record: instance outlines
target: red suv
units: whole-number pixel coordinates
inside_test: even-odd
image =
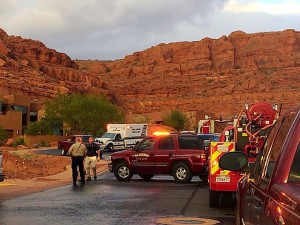
[[[258,155],[250,173],[248,173],[242,177],[238,184],[237,193],[237,202],[236,225],[246,224],[265,225],[281,224],[290,225],[300,224],[300,131],[300,104],[296,107],[289,110],[279,118],[273,127]],[[247,156],[241,152],[225,153],[221,158],[219,166],[223,169],[227,169],[235,171],[240,171],[247,166]]]
[[[195,176],[203,177],[207,179],[207,165],[206,152],[202,148],[201,143],[197,136],[198,135],[186,134],[169,134],[167,135],[146,137],[131,150],[127,150],[116,152],[111,155],[111,160],[109,164],[109,170],[114,173],[115,177],[120,181],[127,181],[131,179],[134,174],[139,174],[144,179],[151,179],[154,175],[161,174],[173,175],[175,181],[182,183],[187,183]]]

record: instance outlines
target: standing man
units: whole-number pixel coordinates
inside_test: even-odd
[[[79,171],[81,180],[78,181],[83,183],[85,183],[84,164],[83,164],[85,156],[86,156],[86,151],[87,151],[86,147],[82,142],[82,137],[78,136],[77,136],[75,140],[76,141],[70,148],[68,152],[71,157],[72,161],[72,170],[73,186],[77,186],[76,181],[77,183],[77,179],[78,173],[77,168],[79,168]]]
[[[87,151],[86,155],[88,156],[85,159],[85,166],[87,178],[86,181],[91,181],[91,172],[90,170],[92,169],[94,177],[94,181],[95,180],[97,179],[96,170],[96,162],[100,160],[100,153],[99,146],[94,142],[94,138],[93,137],[89,137],[89,141],[87,145],[86,144]]]

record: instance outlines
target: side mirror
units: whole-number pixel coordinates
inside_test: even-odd
[[[138,146],[139,142],[135,142],[137,143],[132,147],[132,150],[138,151],[139,150]]]
[[[204,150],[207,151],[209,150],[209,146],[211,142],[210,140],[204,140],[203,143]]]
[[[203,143],[204,147],[208,147],[209,146],[211,141],[209,140],[204,140]]]
[[[243,152],[236,151],[234,152],[228,152],[223,155],[220,157],[219,166],[222,169],[234,171],[238,172],[239,171],[243,170],[248,164],[248,159],[247,155]]]

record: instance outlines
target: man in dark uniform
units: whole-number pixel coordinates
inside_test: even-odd
[[[85,166],[87,178],[86,181],[91,181],[91,170],[93,171],[94,179],[95,181],[97,178],[96,171],[96,167],[97,159],[99,162],[100,158],[100,153],[99,146],[94,142],[94,138],[93,137],[89,137],[89,141],[88,144],[86,144],[87,151],[85,161]]]
[[[76,141],[70,148],[68,152],[71,157],[72,161],[72,169],[73,185],[76,186],[77,178],[78,174],[77,167],[79,168],[80,176],[81,180],[79,180],[80,182],[85,183],[84,168],[84,164],[83,164],[85,156],[86,156],[86,147],[82,142],[82,137],[78,136],[75,141]]]

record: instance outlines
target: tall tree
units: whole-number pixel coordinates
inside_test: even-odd
[[[58,121],[65,124],[69,127],[71,133],[88,133],[96,135],[98,131],[104,129],[107,123],[117,123],[124,122],[125,115],[119,111],[117,107],[110,102],[107,98],[103,96],[89,95],[84,95],[77,94],[69,96],[65,95],[60,95],[55,99],[46,103],[45,112],[45,116],[47,120],[53,120]]]

